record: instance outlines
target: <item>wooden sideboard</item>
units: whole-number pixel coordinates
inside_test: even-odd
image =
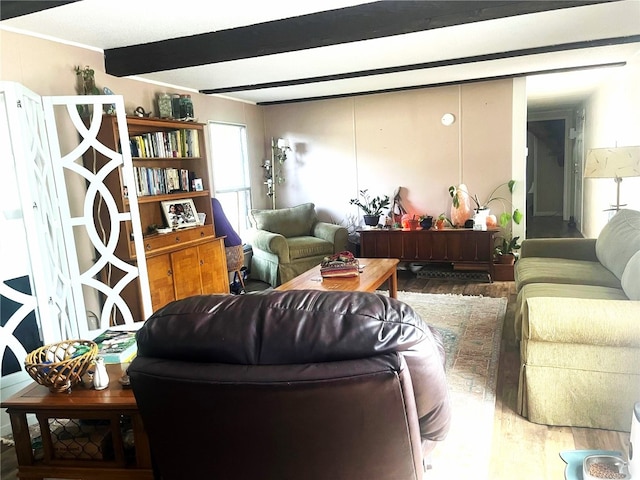
[[[397,258],[402,261],[428,263],[449,263],[457,270],[480,270],[489,272],[492,279],[494,275],[493,253],[495,237],[499,230],[493,229],[482,231],[449,228],[439,230],[373,229],[360,230],[360,256],[371,258]]]

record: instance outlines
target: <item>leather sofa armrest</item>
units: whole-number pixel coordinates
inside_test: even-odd
[[[313,236],[332,243],[334,247],[334,254],[343,251],[347,248],[348,232],[345,227],[325,222],[317,222],[314,226],[312,232]]]
[[[520,258],[533,257],[543,257],[560,258],[576,260],[594,261],[598,261],[595,247],[596,243],[596,239],[586,238],[542,238],[540,239],[527,239],[523,241],[520,253]]]
[[[567,298],[535,297],[527,300],[527,308],[523,315],[522,334],[525,339],[544,342],[640,348],[640,301]]]
[[[254,230],[252,233],[251,243],[252,247],[276,255],[278,258],[280,263],[289,263],[290,261],[288,244],[285,237],[279,234],[263,230]]]

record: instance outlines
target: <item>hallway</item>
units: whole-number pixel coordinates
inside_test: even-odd
[[[584,236],[574,227],[570,227],[569,222],[563,221],[561,216],[532,216],[527,218],[526,231],[526,238],[581,238]]]

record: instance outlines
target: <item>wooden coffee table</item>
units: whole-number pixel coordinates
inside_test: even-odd
[[[320,274],[320,266],[318,265],[274,289],[284,291],[291,290],[349,291],[374,292],[384,283],[388,281],[390,298],[397,298],[397,269],[398,259],[376,258],[358,258],[361,271],[360,275],[356,277],[332,278],[323,278]]]

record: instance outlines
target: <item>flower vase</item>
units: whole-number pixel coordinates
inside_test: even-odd
[[[480,209],[476,210],[473,219],[473,229],[476,230],[487,231],[487,217],[490,213],[490,209],[484,208],[486,209]]]

